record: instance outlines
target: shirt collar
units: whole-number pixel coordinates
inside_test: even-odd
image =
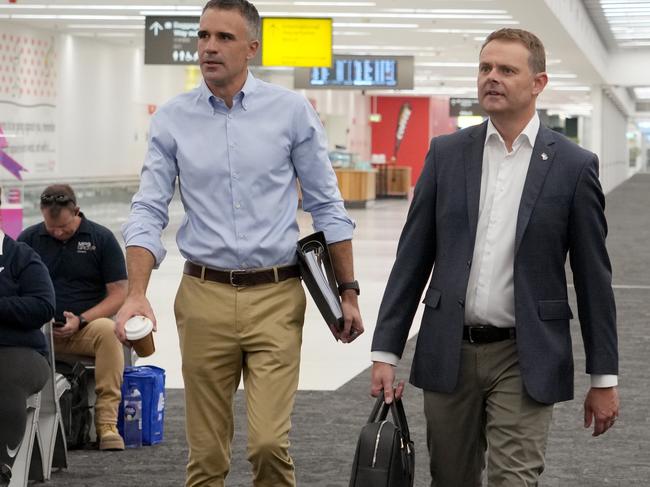
[[[513,150],[527,140],[531,147],[533,147],[539,131],[540,125],[540,120],[537,111],[535,111],[534,115],[520,134],[516,138],[513,144]],[[488,119],[487,131],[486,135],[485,144],[486,146],[490,140],[495,137],[505,145],[502,137],[494,125],[491,119]]]
[[[5,233],[0,229],[0,255],[3,255],[3,250]]]
[[[258,81],[249,70],[247,76],[247,78],[242,88],[233,98],[235,100],[240,100],[242,106],[244,110],[248,110],[251,96],[258,86]],[[203,79],[199,87],[201,96],[213,107],[215,102],[221,102],[223,101],[212,93],[204,79]]]

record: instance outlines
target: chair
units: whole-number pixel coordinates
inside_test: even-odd
[[[43,479],[42,471],[38,472],[37,468],[40,470],[42,466],[40,448],[38,438],[38,422],[41,403],[41,391],[30,396],[27,400],[27,419],[24,436],[13,464],[12,472],[12,476],[9,487],[26,487],[30,478]]]
[[[82,363],[88,374],[87,388],[88,402],[92,416],[89,433],[90,441],[93,442],[97,439],[96,434],[94,416],[95,412],[94,408],[96,401],[96,396],[95,389],[96,385],[95,378],[95,358],[89,356],[73,354],[58,354],[57,357],[58,360],[72,365],[77,362]],[[124,358],[124,363],[125,367],[134,365],[138,357],[131,347],[123,346]]]
[[[67,449],[63,424],[59,404],[59,400],[64,391],[70,388],[69,382],[61,375],[56,373],[54,367],[54,352],[52,346],[52,335],[51,322],[47,322],[42,328],[48,344],[51,375],[42,390],[28,398],[27,403],[28,416],[25,433],[20,448],[13,465],[10,487],[26,487],[29,480],[50,480],[52,468],[67,468]]]
[[[51,369],[51,375],[42,392],[42,400],[38,425],[38,430],[42,454],[43,473],[46,480],[50,480],[52,468],[67,468],[67,447],[64,426],[59,401],[63,393],[70,388],[70,384],[64,376],[55,372],[55,356],[52,344],[52,330],[51,323],[44,325],[44,331],[48,344]]]

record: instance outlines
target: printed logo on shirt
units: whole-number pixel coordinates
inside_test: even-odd
[[[93,242],[85,242],[79,241],[78,244],[77,249],[77,253],[86,253],[90,251],[93,251],[97,248],[91,243]]]

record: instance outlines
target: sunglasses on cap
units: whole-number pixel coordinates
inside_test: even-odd
[[[42,194],[40,197],[41,204],[46,205],[51,205],[55,204],[64,206],[71,202],[76,203],[73,199],[67,195],[63,194]]]

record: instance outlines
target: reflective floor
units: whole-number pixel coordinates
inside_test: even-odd
[[[391,269],[399,236],[408,208],[408,202],[404,199],[377,200],[370,208],[348,210],[357,225],[353,242],[355,274],[361,285],[360,306],[366,332],[351,344],[336,343],[313,302],[309,297],[304,327],[301,370],[299,388],[303,390],[334,390],[351,379],[370,364],[370,345],[379,306],[385,284]],[[180,279],[184,261],[177,248],[175,240],[176,231],[182,220],[183,210],[179,200],[175,198],[170,207],[170,225],[165,231],[163,240],[169,253],[160,268],[153,272],[147,295],[157,316],[156,352],[150,357],[138,360],[139,365],[152,364],[166,369],[168,388],[183,388],[177,335],[173,311],[173,302]],[[129,213],[129,201],[113,202],[109,203],[88,199],[86,204],[80,196],[80,205],[86,217],[108,227],[118,234],[118,240],[123,244],[119,229]],[[299,210],[298,217],[302,235],[309,234],[312,230],[311,216]],[[30,224],[38,221],[38,215],[31,212],[25,224]],[[411,336],[418,332],[419,315],[411,332]]]

